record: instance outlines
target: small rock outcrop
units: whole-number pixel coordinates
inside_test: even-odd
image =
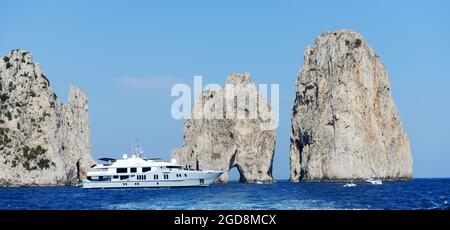
[[[275,148],[275,131],[270,106],[265,98],[260,95],[255,85],[247,74],[233,74],[228,77],[224,88],[204,91],[194,104],[190,119],[185,119],[184,130],[184,144],[182,148],[173,151],[172,156],[180,164],[187,168],[206,170],[220,170],[224,172],[217,182],[227,182],[229,178],[229,170],[236,167],[240,175],[240,182],[246,183],[259,182],[273,182],[272,171],[272,165]]]
[[[334,32],[327,32],[320,35],[312,46],[308,47],[304,54],[304,63],[298,76],[295,103],[292,116],[291,148],[290,157],[291,171],[290,180],[294,182],[303,181],[366,179],[372,176],[377,176],[386,180],[407,179],[412,178],[412,158],[408,138],[402,127],[401,121],[392,98],[389,79],[382,62],[360,34],[346,30],[341,30]]]
[[[86,171],[94,162],[92,158],[89,133],[87,98],[81,90],[75,87],[70,87],[68,103],[64,106],[52,91],[49,81],[38,65],[34,63],[31,54],[23,50],[13,50],[0,60],[0,187],[19,186],[48,186],[74,184],[84,177]]]

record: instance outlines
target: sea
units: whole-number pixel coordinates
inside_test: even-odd
[[[366,183],[357,183],[357,187],[343,187],[343,183],[291,183],[287,181],[280,181],[270,184],[241,184],[237,182],[233,182],[226,184],[215,184],[208,187],[173,188],[104,189],[88,190],[77,187],[68,186],[64,187],[16,188],[0,188],[0,209],[5,210],[167,210],[306,210],[336,210],[347,209],[366,210],[449,210],[450,184],[450,179],[415,179],[410,181],[396,182],[385,182],[381,185],[373,185]]]

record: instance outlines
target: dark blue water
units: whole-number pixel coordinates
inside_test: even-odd
[[[407,182],[386,182],[380,186],[359,183],[357,187],[346,188],[338,183],[302,183],[294,184],[284,181],[273,184],[244,184],[232,183],[212,186],[204,188],[176,188],[142,189],[84,190],[78,187],[26,188],[16,188],[0,189],[0,209],[409,209],[449,209],[450,187],[450,179],[417,179]]]

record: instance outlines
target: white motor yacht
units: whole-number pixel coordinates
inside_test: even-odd
[[[191,170],[185,169],[174,161],[170,162],[166,162],[155,159],[146,159],[142,158],[138,155],[134,155],[129,158],[124,154],[123,159],[101,158],[104,163],[95,165],[87,172],[87,177],[83,181],[82,187],[87,189],[96,188],[133,188],[156,187],[179,187],[202,186],[207,186],[214,182],[223,172],[211,170]]]
[[[378,179],[380,178],[376,176],[372,176],[372,177],[366,180],[365,181],[374,185],[381,185],[382,183],[381,179]]]

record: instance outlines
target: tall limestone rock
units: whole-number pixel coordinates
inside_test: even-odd
[[[70,88],[68,103],[64,105],[58,101],[57,96],[53,93],[48,80],[38,65],[34,63],[30,53],[22,50],[13,50],[0,60],[0,187],[17,186],[41,186],[75,184],[84,176],[85,172],[94,162],[91,156],[89,136],[89,129],[87,109],[87,98],[80,90],[75,87]]]
[[[386,180],[407,179],[412,177],[412,158],[407,136],[403,129],[392,97],[389,79],[381,60],[368,45],[360,34],[346,30],[341,30],[334,32],[327,32],[320,35],[312,46],[308,47],[304,54],[304,63],[298,76],[295,103],[292,116],[291,149],[290,155],[291,165],[291,171],[290,180],[295,182],[302,181],[358,179],[364,179],[374,176],[378,176]]]
[[[273,182],[272,171],[272,165],[275,148],[275,128],[270,106],[264,97],[258,94],[258,90],[248,75],[234,74],[229,76],[224,87],[218,90],[206,90],[195,102],[190,119],[185,119],[184,130],[184,144],[182,148],[173,151],[172,156],[180,164],[188,168],[206,170],[220,170],[224,172],[218,180],[220,182],[227,182],[229,178],[229,170],[236,167],[240,175],[240,182],[249,183],[260,181],[265,182]]]

